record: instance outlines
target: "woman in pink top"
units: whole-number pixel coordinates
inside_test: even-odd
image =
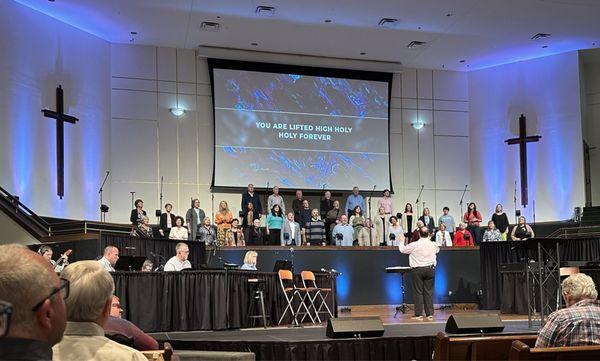
[[[482,221],[482,217],[481,213],[477,210],[475,202],[471,202],[468,206],[467,212],[463,216],[463,222],[467,224],[467,230],[470,232],[474,239],[475,245],[479,245],[481,241],[481,235],[479,231],[480,225]]]
[[[390,195],[390,191],[386,188],[383,192],[383,198],[379,199],[377,209],[382,208],[384,208],[385,212],[385,214],[389,216],[393,214],[393,206],[392,199]]]

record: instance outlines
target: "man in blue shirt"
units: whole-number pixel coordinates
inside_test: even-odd
[[[332,232],[332,240],[336,240],[335,241],[336,246],[352,246],[354,238],[354,231],[352,226],[348,224],[348,218],[346,215],[342,215],[340,218],[341,223],[337,224],[334,228]]]
[[[440,223],[444,223],[446,227],[446,230],[448,230],[452,237],[456,229],[454,218],[450,215],[449,214],[449,207],[444,207],[443,210],[443,215],[439,217],[439,219],[438,226]]]
[[[364,213],[365,209],[365,202],[363,196],[359,194],[359,189],[356,185],[352,190],[352,194],[348,196],[345,211],[348,216],[352,215],[355,207],[359,205],[361,209]]]

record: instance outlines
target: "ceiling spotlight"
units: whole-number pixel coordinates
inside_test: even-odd
[[[459,63],[464,63],[467,61],[465,59],[461,59],[460,61],[459,59]]]
[[[418,119],[411,123],[411,124],[414,129],[419,130],[423,128],[425,124],[422,120]]]
[[[446,13],[445,16],[447,17],[451,17],[454,15],[451,13]]]
[[[531,40],[537,40],[547,38],[551,36],[551,34],[547,33],[537,33],[531,37]]]
[[[258,43],[254,42],[252,42],[251,45],[254,46],[258,46]]]
[[[255,12],[257,15],[264,16],[274,16],[275,14],[276,9],[274,7],[268,6],[257,6],[255,10]]]
[[[177,117],[180,117],[184,115],[186,111],[185,110],[185,109],[177,107],[172,107],[174,108],[170,108],[169,110],[171,114]]]
[[[542,47],[543,49],[548,48],[548,45],[543,45]]]
[[[326,23],[330,23],[333,21],[330,19],[325,19],[324,22]]]
[[[383,18],[379,21],[378,25],[382,27],[389,28],[391,28],[395,26],[399,21],[398,19],[392,18]]]
[[[136,31],[131,31],[130,34],[132,35],[136,35],[139,33]]]
[[[412,49],[420,48],[426,45],[426,42],[422,41],[411,41],[407,46],[407,48]]]
[[[365,55],[368,53],[364,52],[360,52],[360,55]]]
[[[220,24],[216,22],[204,21],[200,23],[200,29],[205,31],[209,31],[218,32],[220,29]]]

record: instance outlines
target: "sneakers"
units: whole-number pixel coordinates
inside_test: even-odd
[[[426,320],[433,321],[434,319],[434,318],[432,315],[430,316],[425,317],[428,319]]]
[[[416,320],[421,321],[423,320],[423,316],[414,316],[410,318],[412,319],[410,320]]]

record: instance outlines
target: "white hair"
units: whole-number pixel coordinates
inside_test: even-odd
[[[10,328],[10,335],[18,335],[22,337],[33,333],[36,325],[35,314],[31,308],[50,293],[53,286],[56,282],[56,276],[50,266],[49,262],[36,253],[21,245],[10,244],[0,246],[0,299],[13,304],[13,310]]]
[[[176,252],[178,252],[185,247],[189,249],[188,245],[187,244],[183,242],[180,242],[176,244]]]
[[[587,275],[582,273],[578,273],[570,276],[565,279],[562,283],[562,292],[569,295],[577,302],[584,299],[596,299],[598,295],[593,279]]]
[[[105,270],[99,262],[90,260],[85,261],[80,261],[70,264],[61,274],[62,277],[70,281],[70,291],[69,295],[65,301],[66,305],[68,321],[83,322],[93,322],[99,319],[107,302],[111,302],[114,289],[114,282],[109,272]]]

